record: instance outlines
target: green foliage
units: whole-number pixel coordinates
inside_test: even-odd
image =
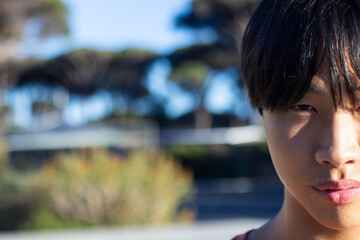
[[[191,158],[196,160],[199,161],[203,160],[208,159],[209,151],[208,147],[203,145],[175,145],[177,146],[172,146],[169,150],[170,154],[177,157],[182,158]]]
[[[121,57],[125,57],[123,56],[129,57],[146,58],[156,58],[160,56],[158,55],[153,52],[145,50],[134,48],[128,48],[130,49],[126,49],[120,52],[118,52],[117,51],[116,56]]]
[[[29,177],[30,173],[25,171],[23,175],[16,174],[13,169],[9,167],[7,155],[7,151],[6,146],[1,136],[0,138],[0,230],[14,230],[18,228],[27,217],[29,214],[31,207],[35,206],[34,201],[34,196],[40,196],[27,187],[33,183],[31,177]]]
[[[5,0],[0,0],[0,14],[1,18],[0,31],[0,40],[2,44],[0,47],[1,60],[8,60],[13,57],[14,51],[18,42],[22,41],[24,37],[28,37],[24,34],[24,30],[30,19],[33,28],[38,29],[37,33],[37,37],[47,37],[62,34],[67,34],[69,30],[66,22],[68,14],[68,10],[61,0],[13,0],[9,1]]]
[[[194,91],[198,91],[203,85],[210,71],[210,68],[205,64],[202,62],[189,60],[182,63],[173,69],[169,77],[169,79],[180,84],[182,87],[188,90]]]
[[[132,152],[126,157],[122,157],[103,149],[73,151],[69,153],[60,153],[50,160],[39,169],[30,169],[26,171],[19,171],[8,169],[4,172],[12,174],[2,174],[2,180],[0,186],[0,211],[8,215],[0,217],[5,219],[15,213],[17,209],[23,209],[26,214],[6,230],[26,229],[31,230],[87,227],[94,226],[113,226],[133,224],[161,224],[178,220],[189,220],[193,219],[193,214],[185,210],[179,211],[179,206],[192,195],[192,175],[186,171],[173,159],[154,150]],[[17,208],[13,209],[16,203]]]
[[[49,203],[41,206],[24,226],[28,229],[36,229],[76,226],[120,225],[127,224],[143,224],[148,223],[159,224],[175,220],[178,207],[191,192],[191,176],[180,168],[174,160],[155,152],[132,152],[127,159],[123,159],[105,150],[90,150],[92,151],[73,152],[69,154],[61,154],[56,157],[54,162],[44,166],[41,171],[41,180],[45,185],[49,195]]]
[[[36,101],[32,103],[31,107],[32,113],[37,114],[48,111],[57,110],[61,110],[56,105],[49,102],[40,101]]]
[[[41,35],[43,36],[54,35],[61,33],[68,34],[69,31],[68,26],[66,21],[69,13],[67,8],[61,0],[38,0],[37,4],[32,11],[34,12],[35,17],[43,18],[42,19],[44,23]]]
[[[82,48],[82,49],[75,50],[68,53],[64,55],[70,57],[86,55],[91,54],[100,57],[109,58],[119,58],[123,57],[134,58],[157,58],[160,56],[159,55],[153,52],[146,50],[139,49],[135,48],[131,48],[116,52],[112,51],[102,51],[91,49],[86,48]]]

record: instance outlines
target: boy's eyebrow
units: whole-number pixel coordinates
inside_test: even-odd
[[[309,89],[308,87],[308,92],[316,93],[321,95],[325,95],[325,90],[322,89],[313,84],[310,84]]]
[[[310,84],[309,88],[308,88],[307,92],[315,93],[316,94],[325,95],[326,93],[326,89],[319,88],[319,87],[313,84]],[[354,92],[355,90],[355,94],[356,94],[360,94],[360,87],[360,86],[356,86],[358,87],[355,87]],[[360,95],[359,95],[359,99],[360,97]]]

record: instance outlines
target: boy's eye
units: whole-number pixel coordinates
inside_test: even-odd
[[[297,111],[316,111],[316,109],[309,105],[305,105],[306,104],[302,105],[296,105],[292,106],[292,108],[290,109]]]

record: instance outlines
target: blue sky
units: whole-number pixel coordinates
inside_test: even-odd
[[[44,40],[30,39],[23,45],[24,55],[34,55],[47,58],[73,49],[84,48],[89,48],[101,50],[111,50],[115,51],[124,49],[130,47],[134,47],[148,49],[160,53],[167,53],[181,47],[191,45],[195,40],[194,34],[189,30],[176,28],[174,21],[175,17],[180,13],[190,9],[192,0],[87,0],[63,0],[70,12],[68,22],[70,33],[67,37],[57,37],[50,40]]]
[[[89,46],[94,48],[119,49],[133,46],[138,47],[151,49],[158,52],[164,52],[178,47],[182,45],[189,45],[193,41],[191,33],[187,31],[181,31],[174,26],[174,17],[180,12],[190,8],[191,0],[92,0],[88,1],[80,0],[63,0],[72,12],[69,21],[71,28],[71,37],[76,47],[81,46]]]

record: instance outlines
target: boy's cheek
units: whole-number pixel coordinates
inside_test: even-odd
[[[274,166],[280,178],[286,177],[288,175],[303,175],[304,169],[311,169],[315,163],[314,152],[314,146],[316,145],[314,136],[316,130],[307,121],[299,121],[295,122],[280,116],[279,117],[270,115],[265,113],[264,116],[264,125],[270,152]]]

